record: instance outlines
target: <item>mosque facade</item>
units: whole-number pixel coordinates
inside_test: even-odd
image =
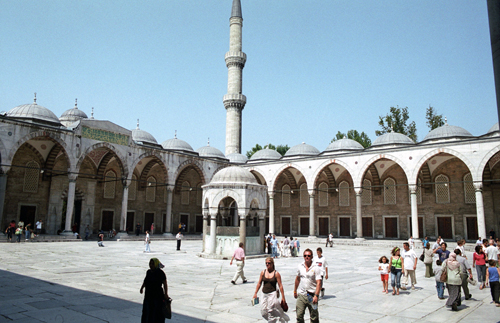
[[[175,137],[159,144],[153,136],[139,127],[131,130],[105,120],[98,120],[79,109],[77,103],[58,118],[53,112],[37,103],[36,94],[33,103],[21,105],[0,116],[0,225],[5,229],[11,220],[33,224],[41,218],[45,233],[70,232],[75,227],[82,235],[87,224],[95,232],[101,229],[132,233],[139,224],[144,232],[154,223],[156,233],[177,233],[179,223],[185,223],[187,233],[204,234],[204,249],[214,254],[220,246],[216,236],[236,236],[238,241],[246,241],[257,252],[262,246],[264,232],[297,236],[325,236],[331,233],[336,237],[381,238],[405,239],[409,237],[438,236],[452,240],[463,238],[471,241],[485,236],[489,230],[500,231],[500,131],[497,123],[480,136],[474,136],[463,128],[447,124],[431,131],[422,141],[416,143],[403,134],[392,132],[379,136],[368,149],[349,139],[341,139],[330,144],[322,151],[305,143],[296,144],[283,156],[274,150],[264,149],[256,153],[248,160],[241,152],[241,120],[246,98],[242,93],[242,73],[247,57],[242,51],[242,33],[243,19],[240,0],[233,0],[230,22],[230,47],[225,59],[228,70],[228,93],[222,98],[226,111],[226,141],[225,154],[210,144],[195,150],[186,142]]]

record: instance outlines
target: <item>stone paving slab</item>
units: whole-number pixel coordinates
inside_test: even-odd
[[[176,241],[155,241],[152,245],[152,253],[144,254],[142,241],[107,241],[104,248],[99,248],[94,241],[40,243],[2,244],[0,250],[0,322],[139,322],[142,310],[142,297],[139,290],[151,257],[158,257],[164,265],[169,285],[169,293],[173,300],[173,322],[263,322],[259,307],[252,307],[250,303],[260,273],[265,267],[263,258],[248,259],[244,269],[249,283],[243,284],[238,280],[236,287],[230,283],[236,268],[226,260],[199,258],[202,241],[183,241],[181,253],[176,251]],[[322,247],[329,263],[329,280],[325,281],[326,293],[319,306],[321,322],[496,322],[500,320],[500,309],[491,304],[490,290],[471,286],[472,300],[464,301],[459,312],[453,312],[444,306],[445,301],[437,299],[434,278],[424,278],[424,263],[418,262],[417,273],[417,290],[403,291],[397,296],[383,294],[377,266],[380,255],[388,256],[392,246],[401,245],[401,241],[386,241],[368,245],[335,244],[333,248],[325,248],[323,243],[309,243],[303,240],[301,249]],[[282,276],[291,322],[296,320],[293,287],[297,266],[302,261],[301,257],[276,259],[276,267]]]

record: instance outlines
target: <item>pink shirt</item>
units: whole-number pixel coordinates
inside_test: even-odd
[[[479,255],[476,253],[474,253],[473,256],[473,260],[474,260],[476,265],[485,265],[485,259],[484,254]]]
[[[240,260],[240,261],[244,259],[245,257],[245,253],[243,248],[240,247],[236,249],[233,255],[233,256],[236,260]]]

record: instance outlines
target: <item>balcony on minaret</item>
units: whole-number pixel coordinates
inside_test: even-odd
[[[246,96],[242,94],[225,94],[223,98],[223,103],[226,108],[231,107],[237,107],[243,109],[246,103]]]
[[[240,68],[243,68],[246,62],[247,57],[245,53],[244,52],[234,51],[230,51],[225,54],[225,58],[226,66],[228,67],[231,65],[237,65],[242,67]]]

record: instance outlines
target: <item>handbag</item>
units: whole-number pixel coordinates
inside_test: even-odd
[[[282,299],[280,304],[284,312],[287,312],[288,310],[288,306],[284,299]]]
[[[172,300],[170,297],[166,300],[163,300],[162,304],[162,308],[163,316],[167,319],[171,319],[172,314],[171,309],[171,304]]]
[[[419,258],[422,262],[424,261],[425,257],[424,252],[425,254],[425,250],[424,250]]]

